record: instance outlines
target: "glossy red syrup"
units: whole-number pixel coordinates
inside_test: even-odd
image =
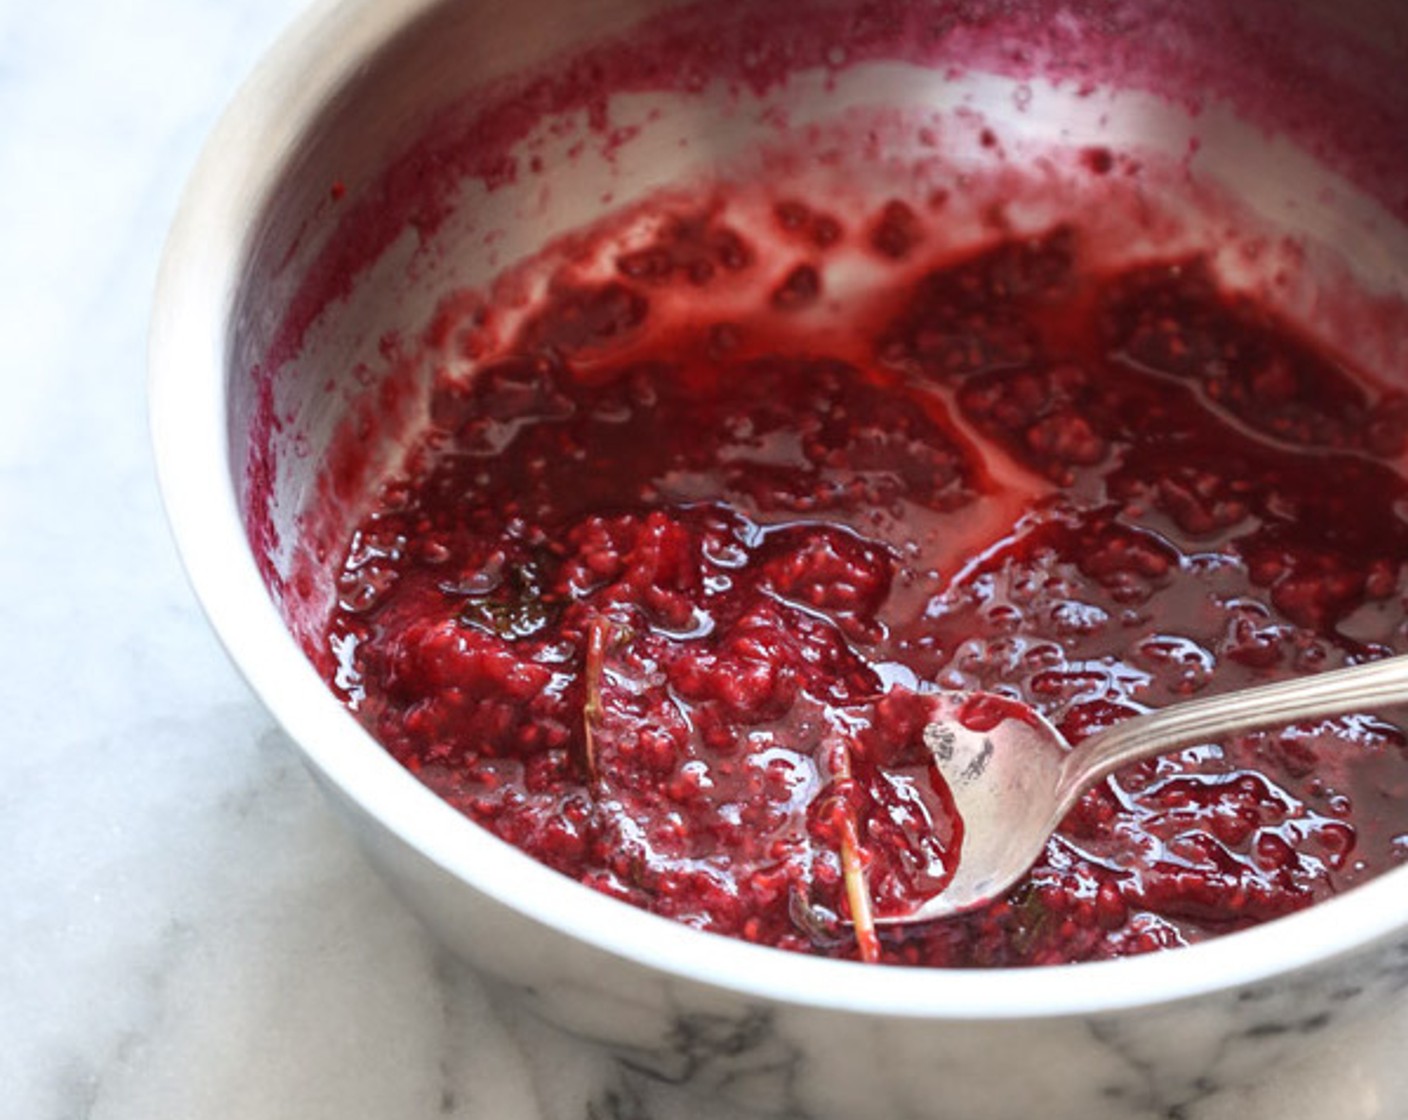
[[[1408,134],[1408,103],[1396,95],[1400,68],[1393,53],[1369,49],[1352,25],[1293,12],[1277,0],[1082,0],[1054,5],[1047,0],[873,0],[852,4],[797,0],[727,6],[702,0],[672,5],[632,26],[628,32],[468,90],[422,135],[412,136],[381,174],[364,176],[329,167],[328,192],[312,204],[271,278],[286,295],[257,361],[245,369],[256,389],[248,447],[238,483],[247,532],[265,583],[286,613],[310,597],[308,571],[290,570],[277,558],[294,546],[279,530],[281,437],[295,420],[279,389],[320,319],[354,291],[370,269],[410,231],[435,255],[436,233],[459,210],[465,185],[531,195],[550,186],[555,160],[541,149],[543,129],[556,138],[586,122],[574,149],[612,158],[631,147],[635,122],[618,118],[619,100],[639,94],[694,98],[708,111],[721,90],[747,115],[765,107],[769,95],[821,73],[839,78],[854,69],[893,62],[948,74],[988,73],[1021,82],[1048,82],[1096,99],[1114,91],[1142,90],[1196,118],[1219,108],[1297,147],[1374,199],[1394,219],[1408,218],[1408,146],[1384,140]],[[1115,152],[1097,146],[1082,153],[1092,175],[1116,177]],[[1195,136],[1185,162],[1194,175],[1201,139]],[[984,138],[999,159],[1005,144],[990,129]]]
[[[350,544],[327,637],[340,666],[335,686],[389,751],[453,806],[537,859],[603,892],[702,929],[797,951],[929,966],[1031,966],[1175,947],[1283,915],[1340,891],[1408,857],[1408,748],[1400,729],[1371,713],[1211,744],[1129,768],[1083,799],[1025,882],[980,913],[923,927],[854,934],[856,881],[876,916],[905,910],[942,887],[962,836],[923,741],[935,687],[993,690],[1032,705],[1075,740],[1132,714],[1177,700],[1408,650],[1404,603],[1408,492],[1397,468],[1408,441],[1408,402],[1339,367],[1253,305],[1224,296],[1198,260],[1163,262],[1107,275],[1084,258],[1078,229],[992,244],[960,259],[924,261],[924,217],[898,201],[848,228],[826,210],[789,200],[776,208],[781,259],[710,216],[675,216],[653,244],[616,258],[610,279],[553,284],[508,345],[465,381],[444,380],[407,477],[387,489]],[[892,288],[851,302],[830,290],[827,251],[849,242],[895,268]],[[721,297],[762,276],[777,276],[745,314],[720,315]],[[978,724],[1001,717],[1001,705],[968,713]]]

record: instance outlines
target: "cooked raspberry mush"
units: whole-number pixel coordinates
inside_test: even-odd
[[[1408,748],[1402,731],[1372,712],[1213,743],[1128,767],[1080,800],[1029,875],[1006,896],[968,916],[911,928],[876,923],[937,893],[951,873],[963,835],[924,739],[940,687],[996,691],[1031,706],[1076,741],[1140,712],[1186,698],[1408,651],[1408,492],[1399,468],[1408,420],[1402,397],[1332,360],[1257,305],[1223,293],[1202,261],[1182,260],[1111,273],[1084,259],[1079,228],[988,245],[961,259],[924,259],[933,238],[915,209],[895,200],[853,227],[858,250],[894,273],[892,289],[849,308],[828,277],[828,253],[848,241],[831,208],[788,197],[772,208],[776,257],[712,213],[660,215],[649,238],[615,254],[606,279],[554,278],[498,352],[480,354],[475,374],[438,379],[423,447],[349,543],[327,632],[336,688],[393,755],[455,807],[508,842],[594,889],[701,929],[794,951],[934,967],[1042,965],[1172,949],[1306,907],[1408,858]],[[1018,707],[988,700],[963,716],[986,727]]]

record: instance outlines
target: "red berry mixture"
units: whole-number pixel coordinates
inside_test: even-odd
[[[846,228],[830,211],[790,198],[774,208],[780,249],[765,251],[709,216],[662,220],[656,242],[619,255],[610,280],[556,282],[508,344],[468,379],[442,378],[411,470],[368,515],[348,550],[329,632],[341,694],[390,752],[446,800],[507,841],[591,887],[698,928],[802,952],[929,966],[1031,965],[1108,957],[1186,944],[1304,908],[1408,857],[1408,751],[1402,731],[1372,712],[1214,743],[1127,768],[1080,802],[1025,882],[981,912],[916,928],[875,926],[942,888],[963,838],[923,739],[938,688],[986,689],[1032,704],[1074,741],[1133,714],[1189,697],[1408,651],[1404,603],[1408,492],[1395,464],[1408,442],[1408,401],[1345,371],[1252,304],[1225,296],[1196,259],[1099,274],[1072,228],[925,265],[925,219],[898,201]],[[853,313],[830,290],[826,254],[849,243],[895,273],[894,290]],[[748,285],[759,294],[746,316],[711,298]]]

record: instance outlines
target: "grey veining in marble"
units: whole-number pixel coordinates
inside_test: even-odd
[[[487,1120],[735,1120],[731,1105],[681,1089],[680,1083],[771,1077],[780,1110],[803,1117],[796,1081],[807,1077],[767,1020],[682,1022],[667,1047],[608,1055],[536,1020],[440,952],[368,868],[277,731],[229,666],[187,592],[161,517],[147,452],[143,393],[145,328],[160,245],[186,173],[221,104],[297,5],[293,0],[77,0],[45,5],[6,0],[0,9],[0,329],[6,345],[0,431],[0,709],[6,714],[0,781],[0,1115],[34,1120],[465,1118]],[[1142,1084],[1137,1039],[1118,1039],[1129,1116],[1189,1120],[1408,1117],[1408,1077],[1398,1056],[1408,1032],[1408,999],[1386,1020],[1366,1020],[1318,1057],[1253,1090],[1218,1093],[1215,1083]]]

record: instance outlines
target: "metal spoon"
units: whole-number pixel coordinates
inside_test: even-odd
[[[941,701],[939,718],[925,728],[925,739],[947,784],[963,829],[957,869],[942,891],[907,914],[875,915],[876,924],[907,924],[955,915],[990,903],[1024,875],[1043,850],[1051,834],[1085,791],[1126,763],[1235,734],[1303,719],[1374,709],[1408,701],[1408,654],[1357,666],[1179,704],[1133,718],[1090,736],[1073,749],[1040,714],[1014,700],[981,693],[947,694]]]

